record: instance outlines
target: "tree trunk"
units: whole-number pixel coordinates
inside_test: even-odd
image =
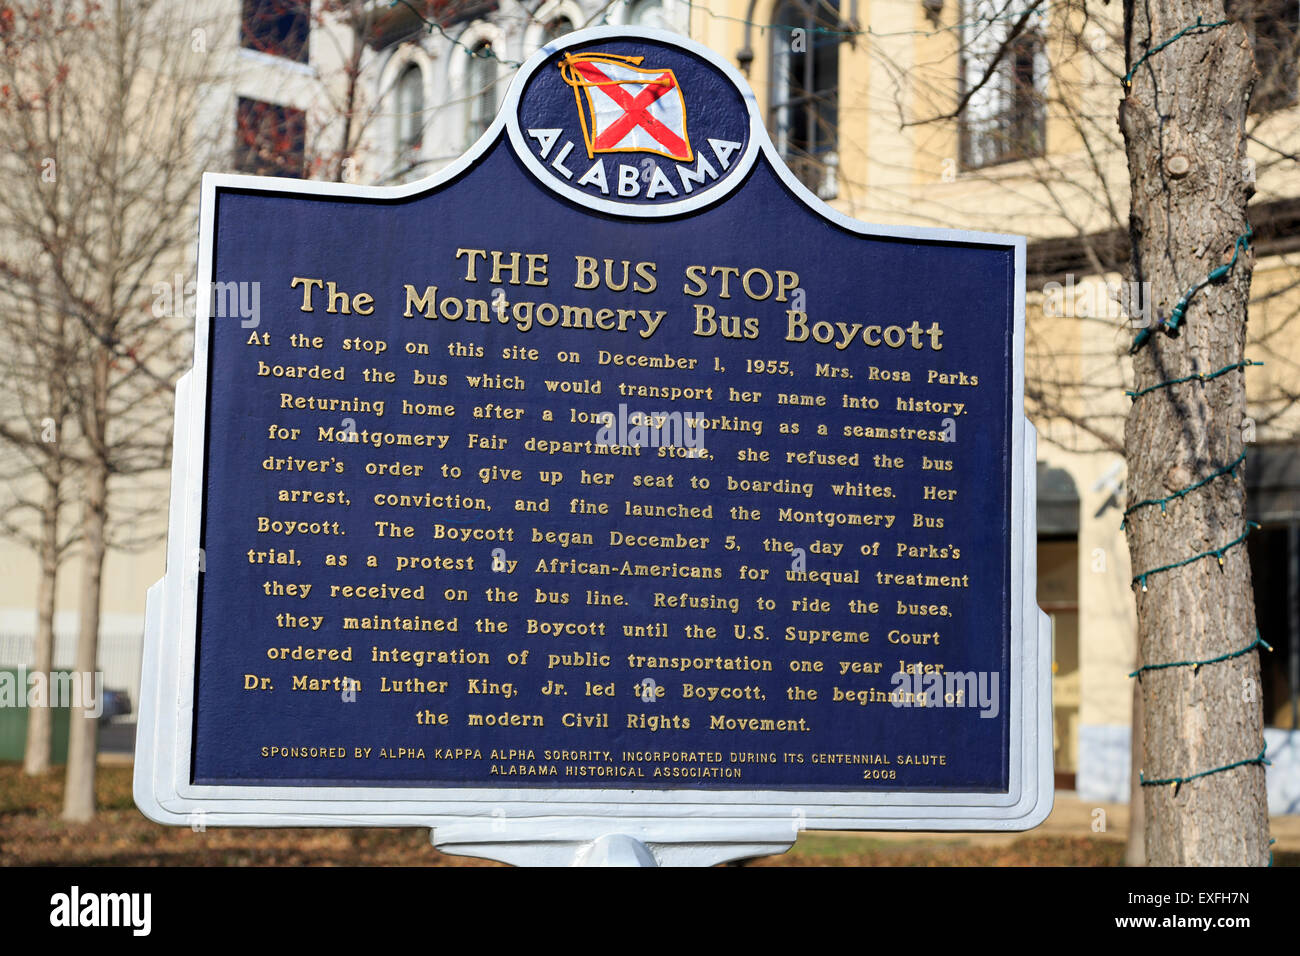
[[[53,662],[55,604],[57,575],[59,565],[58,546],[60,486],[55,475],[49,475],[47,482],[41,517],[40,570],[36,600],[37,620],[33,652],[33,674],[43,674],[47,689],[53,687],[50,674]],[[46,706],[27,707],[27,731],[23,772],[32,776],[45,774],[50,768],[52,729],[52,700],[47,693]]]
[[[42,505],[39,555],[40,571],[36,600],[37,620],[33,651],[33,672],[44,675],[47,688],[52,688],[51,672],[53,661],[57,575],[61,561],[59,538],[62,487],[64,466],[62,458],[56,454],[40,471],[45,483],[45,499]],[[32,776],[45,774],[50,767],[52,734],[52,700],[47,697],[47,706],[29,709],[23,772]],[[53,441],[57,450],[61,447],[67,393],[64,342],[67,322],[61,312],[54,324],[55,359],[47,386],[48,412],[54,423]]]
[[[98,644],[101,605],[102,573],[106,550],[106,527],[108,508],[108,469],[105,440],[110,354],[102,348],[94,358],[94,386],[85,399],[93,405],[82,412],[89,426],[87,437],[92,453],[91,465],[87,468],[83,525],[82,578],[79,608],[79,629],[75,665],[83,680],[92,679],[97,670]],[[87,822],[93,819],[96,807],[95,788],[98,720],[86,715],[84,707],[74,706],[71,711],[67,773],[64,796],[63,818],[68,821]]]
[[[1142,689],[1135,681],[1133,688],[1132,701],[1129,825],[1125,856],[1125,866],[1142,866],[1146,862],[1143,788],[1138,777],[1143,765],[1143,742]]]
[[[340,154],[335,164],[332,178],[338,182],[348,182],[348,164],[354,155],[353,134],[354,116],[357,104],[358,93],[368,22],[363,5],[353,2],[348,11],[351,28],[351,47],[345,69],[346,85],[343,108],[343,123],[340,141]]]
[[[1245,118],[1255,71],[1249,42],[1238,24],[1191,31],[1139,62],[1144,54],[1197,22],[1213,23],[1225,17],[1219,0],[1125,0],[1127,64],[1138,64],[1120,110],[1131,184],[1132,277],[1140,286],[1153,333],[1133,357],[1136,391],[1187,376],[1211,373],[1242,362],[1253,255],[1244,245],[1227,275],[1195,292],[1175,333],[1168,331],[1176,302],[1232,258],[1239,237],[1247,233],[1246,204],[1254,188],[1243,174]],[[1207,478],[1206,484],[1162,506],[1141,506],[1127,516],[1127,537],[1135,576],[1140,659],[1145,665],[1205,660],[1246,648],[1257,638],[1247,549],[1243,468],[1211,478],[1244,451],[1245,371],[1236,368],[1209,381],[1194,380],[1161,388],[1135,399],[1125,429],[1129,506],[1169,496]],[[1154,865],[1266,865],[1269,853],[1258,657],[1251,652],[1202,667],[1175,666],[1142,674],[1145,836],[1148,862]],[[1150,780],[1178,780],[1153,787]]]

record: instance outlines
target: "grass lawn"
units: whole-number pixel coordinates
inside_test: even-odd
[[[492,866],[489,862],[441,854],[428,843],[428,830],[371,828],[305,829],[210,828],[203,832],[158,825],[144,818],[132,804],[130,766],[101,766],[96,777],[100,812],[95,822],[78,826],[59,819],[63,779],[62,767],[39,779],[25,777],[17,763],[0,765],[0,866],[112,865],[117,866],[198,865],[233,866],[364,866],[381,865]],[[993,843],[962,834],[918,835],[915,839],[852,834],[804,833],[789,853],[753,862],[761,866],[1117,866],[1123,862],[1123,842],[1087,836],[1025,836]],[[1277,853],[1276,865],[1300,865],[1300,853]]]

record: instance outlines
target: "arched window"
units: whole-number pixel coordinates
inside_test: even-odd
[[[403,71],[397,81],[395,93],[396,135],[396,149],[399,166],[405,166],[417,161],[422,144],[424,124],[424,96],[422,71],[416,63],[410,63]]]
[[[771,31],[771,71],[769,124],[777,150],[800,180],[824,199],[836,196],[837,141],[838,58],[841,29],[837,6],[827,0],[780,0],[773,15],[776,28]]]
[[[491,43],[484,41],[474,47],[467,73],[467,94],[469,98],[469,119],[468,130],[470,142],[476,141],[490,126],[495,116],[497,102],[496,98],[497,64]]]
[[[628,14],[627,21],[630,25],[651,28],[669,29],[665,14],[663,0],[636,0],[632,3]]]
[[[571,21],[566,17],[561,16],[552,20],[546,25],[543,35],[543,46],[573,31],[574,27]]]

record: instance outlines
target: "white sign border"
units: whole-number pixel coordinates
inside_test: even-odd
[[[1050,621],[1036,606],[1036,433],[1023,415],[1025,239],[1017,236],[916,227],[883,227],[856,221],[830,208],[799,183],[777,155],[744,78],[709,49],[666,31],[603,27],[576,32],[537,52],[519,71],[493,124],[462,158],[431,177],[404,186],[378,187],[206,173],[202,185],[194,368],[178,383],[166,574],[148,593],[134,780],[134,799],[143,813],[155,822],[184,826],[416,826],[433,828],[433,842],[446,850],[518,863],[603,862],[711,863],[786,850],[801,829],[1016,831],[1030,829],[1046,819],[1053,802]],[[857,235],[1003,247],[1014,251],[1015,272],[1011,428],[1011,607],[1009,787],[1007,792],[640,790],[311,786],[211,786],[190,784],[198,586],[213,246],[217,193],[228,188],[291,195],[393,200],[420,195],[458,176],[486,154],[517,114],[518,98],[529,76],[556,49],[632,35],[676,45],[705,59],[737,83],[751,114],[750,143],[741,162],[752,165],[760,149],[790,191],[820,216]],[[611,204],[619,217],[644,218],[682,213],[684,207]],[[734,188],[724,182],[698,204],[713,204]],[[744,180],[747,167],[728,177],[735,185]]]

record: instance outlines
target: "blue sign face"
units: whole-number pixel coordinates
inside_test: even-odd
[[[530,168],[547,186],[578,202],[672,210],[716,199],[733,187],[749,157],[750,115],[738,88],[722,71],[702,58],[670,44],[652,41],[610,40],[562,48],[531,74],[511,114],[511,138]]]
[[[494,141],[437,180],[402,190],[312,189],[233,178],[213,190],[210,278],[229,297],[254,289],[258,306],[211,316],[201,332],[206,409],[192,783],[233,785],[842,791],[1007,791],[1011,771],[1012,577],[1017,248],[999,237],[879,231],[840,217],[811,197],[781,165],[738,88],[721,68],[662,41],[579,41],[538,60],[515,81]]]

